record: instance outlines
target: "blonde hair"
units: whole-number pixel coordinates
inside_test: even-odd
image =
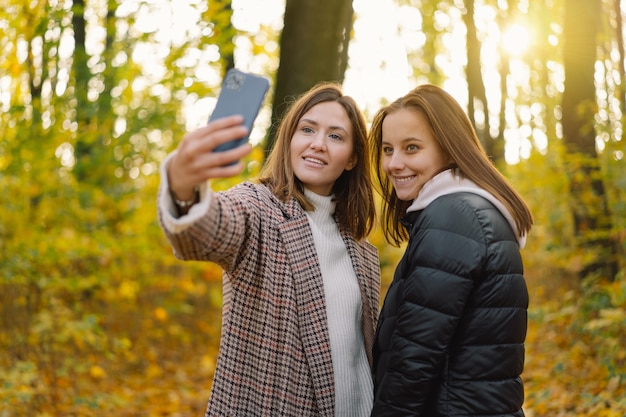
[[[533,219],[530,210],[522,198],[513,188],[508,181],[496,168],[486,154],[468,117],[456,100],[442,89],[433,85],[426,84],[417,87],[404,96],[379,110],[375,116],[370,129],[369,140],[373,156],[374,168],[378,182],[379,192],[383,198],[382,219],[381,224],[384,235],[388,242],[397,246],[408,239],[408,231],[401,225],[400,220],[405,214],[412,201],[403,201],[398,198],[392,185],[382,168],[382,124],[387,115],[401,109],[409,109],[420,112],[426,118],[435,138],[445,155],[449,157],[462,176],[471,180],[497,198],[511,214],[520,234],[527,234],[532,227]]]
[[[284,202],[294,197],[305,210],[314,210],[313,205],[304,195],[302,182],[295,176],[291,162],[290,144],[302,116],[317,104],[328,102],[337,102],[344,108],[351,124],[353,135],[353,151],[357,161],[355,166],[350,171],[344,171],[334,184],[332,191],[336,203],[335,216],[339,226],[350,233],[357,241],[365,238],[373,228],[376,213],[373,197],[369,151],[367,144],[367,126],[361,110],[351,97],[344,95],[339,84],[327,82],[318,84],[298,98],[290,107],[283,118],[279,127],[275,144],[260,175],[260,181],[270,187],[275,195]]]

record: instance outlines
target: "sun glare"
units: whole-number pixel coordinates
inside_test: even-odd
[[[525,53],[530,46],[531,38],[528,28],[520,24],[515,24],[510,26],[503,32],[501,40],[501,48],[507,53],[512,56],[518,57]]]
[[[354,0],[355,19],[349,53],[349,65],[345,74],[344,90],[358,102],[368,118],[372,117],[382,103],[392,101],[426,79],[426,75],[433,70],[427,63],[431,57],[422,57],[424,46],[433,41],[434,36],[428,39],[422,28],[422,17],[419,9],[413,6],[397,7],[393,0]],[[501,97],[500,75],[497,64],[505,54],[511,70],[508,78],[514,83],[520,73],[515,68],[521,64],[521,59],[532,45],[532,29],[519,22],[501,31],[497,23],[497,9],[488,4],[476,8],[476,26],[481,42],[481,62],[489,108],[480,110],[491,120],[490,127],[498,126]],[[164,67],[160,62],[168,51],[168,46],[188,37],[198,36],[193,27],[201,16],[196,0],[177,0],[174,14],[171,7],[147,7],[138,0],[127,0],[126,4],[132,4],[138,16],[136,26],[139,31],[156,32],[159,45],[138,45],[133,54],[133,60],[145,63],[145,74],[157,79]],[[434,59],[441,78],[441,86],[454,96],[463,107],[467,106],[468,92],[465,70],[467,55],[466,33],[461,12],[453,8],[445,13],[441,11],[434,16],[434,23],[441,31],[439,48],[443,48]],[[233,24],[241,31],[249,34],[258,32],[260,27],[271,27],[280,30],[286,0],[266,0],[262,5],[256,0],[233,0]],[[197,97],[191,94],[184,104],[188,128],[192,129],[204,124],[215,103],[215,97]],[[191,53],[185,57],[185,65],[201,68],[195,74],[197,81],[218,85],[219,72],[212,70],[210,63],[214,61],[217,50],[207,53]],[[237,42],[236,60],[239,66],[252,72],[261,72],[267,64],[267,57],[255,54],[247,36],[241,36]],[[517,128],[507,134],[507,160],[515,161],[522,154],[525,138],[521,137]],[[253,141],[262,140],[262,127],[269,124],[270,107],[265,107],[259,118],[258,128],[253,134]],[[158,5],[172,5],[171,0],[151,0]],[[127,5],[128,13],[133,12],[133,7]],[[132,86],[145,88],[137,82]]]

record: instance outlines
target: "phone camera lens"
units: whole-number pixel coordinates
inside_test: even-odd
[[[240,73],[234,72],[229,74],[225,81],[225,87],[230,90],[236,91],[240,89],[242,86],[244,82],[244,75]]]

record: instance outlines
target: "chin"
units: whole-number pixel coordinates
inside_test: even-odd
[[[396,193],[397,198],[402,201],[410,201],[414,200],[414,197],[412,197],[406,194],[398,194]]]

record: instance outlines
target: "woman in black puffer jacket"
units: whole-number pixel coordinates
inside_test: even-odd
[[[524,362],[524,343],[526,335],[528,296],[520,253],[532,224],[532,216],[526,204],[488,159],[469,120],[457,102],[440,88],[423,84],[378,112],[373,121],[370,137],[383,203],[383,232],[390,243],[398,245],[408,240],[406,251],[397,268],[380,314],[373,353],[375,394],[372,416],[425,416],[429,417],[510,416],[521,417],[524,392],[521,378]]]

